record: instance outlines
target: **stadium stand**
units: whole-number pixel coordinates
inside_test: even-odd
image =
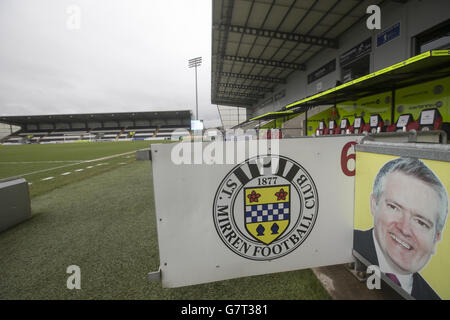
[[[20,130],[2,138],[2,144],[47,143],[58,143],[84,141],[116,141],[139,140],[159,140],[170,139],[173,132],[177,132],[176,137],[189,135],[191,111],[186,110],[182,111],[144,112],[122,113],[78,114],[54,115],[22,116],[6,116],[0,117],[0,122],[20,127]]]

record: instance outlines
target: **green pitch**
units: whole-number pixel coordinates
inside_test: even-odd
[[[141,141],[113,142],[97,142],[75,143],[45,144],[11,145],[5,145],[0,147],[0,162],[12,161],[53,161],[58,160],[63,161],[88,160],[145,148],[149,147],[151,141]]]
[[[135,156],[134,151],[150,147],[150,141],[130,141],[128,142],[103,142],[81,143],[43,144],[15,145],[11,145],[0,146],[0,179],[19,177],[25,178],[30,184],[30,192],[32,197],[36,196],[70,183],[82,180],[100,173],[105,172],[130,162]]]

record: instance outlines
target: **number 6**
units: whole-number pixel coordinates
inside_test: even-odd
[[[348,154],[349,149],[354,145],[358,143],[354,141],[351,141],[344,145],[344,146],[341,153],[341,168],[344,174],[348,176],[354,176],[355,174],[355,168],[354,170],[349,170],[348,168],[348,164],[349,160],[353,159],[355,162],[355,167],[356,169],[356,154],[354,153]]]

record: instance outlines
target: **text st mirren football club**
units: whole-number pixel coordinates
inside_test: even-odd
[[[213,217],[217,232],[224,244],[235,253],[246,259],[263,261],[276,259],[288,254],[300,246],[312,231],[318,214],[319,201],[318,194],[314,181],[305,168],[293,160],[283,156],[269,155],[250,159],[239,165],[227,174],[217,190],[213,208]],[[261,162],[266,169],[261,170],[259,166]]]

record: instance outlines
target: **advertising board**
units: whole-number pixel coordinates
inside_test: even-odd
[[[440,79],[416,85],[396,90],[396,95],[395,102],[396,100],[395,116],[396,120],[401,114],[412,114],[414,120],[418,120],[420,116],[421,111],[427,109],[437,109],[441,115],[444,122],[450,122],[450,77]]]
[[[196,146],[192,143],[166,144],[152,144],[153,175],[162,287],[177,287],[241,277],[352,262],[354,185],[354,145],[359,137],[324,137],[275,140],[278,151],[271,147],[268,153],[256,155],[249,154],[251,141],[227,142],[215,142]],[[248,156],[238,159],[238,146],[243,146]],[[172,161],[183,152],[187,153],[186,161]],[[188,160],[200,156],[196,164],[190,164]],[[215,161],[204,160],[213,153]]]
[[[356,154],[357,162],[355,186],[354,250],[371,264],[378,266],[383,274],[387,275],[404,295],[417,299],[450,299],[450,279],[448,272],[450,265],[448,254],[450,247],[450,227],[446,224],[448,209],[448,190],[450,190],[450,148],[446,146],[425,146],[411,144],[397,144],[389,148],[384,147],[380,144],[376,146],[358,145]]]
[[[341,118],[348,118],[352,124],[356,115],[363,118],[365,123],[369,123],[371,115],[379,114],[385,123],[390,124],[391,118],[392,94],[389,92],[385,92],[380,94],[368,96],[357,100],[340,103],[336,106],[339,114]]]

